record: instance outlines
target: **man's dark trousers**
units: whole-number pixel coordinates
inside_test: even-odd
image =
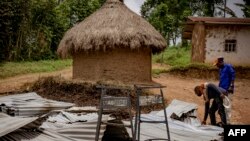
[[[219,98],[214,98],[214,99],[211,106],[209,110],[209,112],[211,123],[212,125],[216,125],[216,120],[215,113],[218,109],[218,113],[219,113],[223,126],[224,125],[228,124],[226,123],[226,119],[225,110],[223,105],[223,101],[222,99],[218,97]]]

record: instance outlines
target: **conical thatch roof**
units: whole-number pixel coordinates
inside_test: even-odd
[[[127,8],[123,2],[123,0],[107,0],[105,4],[98,10],[81,22],[66,32],[64,36],[59,45],[58,52],[60,55],[64,57],[75,52],[82,50],[88,51],[89,50],[106,50],[107,48],[122,47],[128,47],[132,49],[136,49],[142,47],[147,47],[152,48],[152,52],[158,52],[162,50],[166,47],[166,42],[159,32],[155,30],[155,28],[145,20]]]

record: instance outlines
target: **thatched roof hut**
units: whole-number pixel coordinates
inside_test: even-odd
[[[92,58],[93,67],[100,70],[94,70],[97,71],[104,70],[100,66],[96,68],[97,62],[109,64],[109,62],[105,62],[105,60],[108,60],[105,55],[111,52],[113,52],[112,56],[116,56],[117,52],[121,57],[121,54],[127,54],[126,57],[130,56],[133,58],[137,58],[128,54],[130,54],[143,52],[144,56],[148,51],[147,55],[148,57],[150,53],[150,59],[151,59],[151,52],[153,53],[162,51],[166,46],[166,42],[159,32],[156,31],[154,27],[141,17],[136,14],[126,7],[122,0],[107,0],[105,4],[101,8],[66,32],[64,36],[59,45],[58,52],[60,56],[65,57],[69,55],[73,55],[73,78],[81,78],[85,79],[84,74],[75,74],[78,72],[84,73],[81,71],[83,68],[87,69],[83,63],[91,64],[92,63],[86,61],[91,61],[90,57],[91,58],[95,57],[99,57],[99,59],[95,58],[94,62]],[[111,60],[118,60],[122,62],[125,61],[120,58],[112,58]],[[99,74],[101,76],[95,77],[97,79],[104,78]],[[130,73],[138,70],[134,69],[133,71],[129,71]],[[130,62],[138,63],[140,62],[133,60],[135,61]],[[110,64],[114,65],[114,62],[111,61]],[[139,60],[143,59],[143,55],[142,55]],[[127,64],[117,63],[121,65],[125,65]],[[108,70],[110,70],[112,66],[109,66]],[[150,61],[150,68],[151,66],[151,60],[147,60]],[[151,73],[151,67],[149,72]],[[151,74],[150,75],[150,81],[151,79]]]

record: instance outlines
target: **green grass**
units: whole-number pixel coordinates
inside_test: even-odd
[[[169,47],[163,52],[159,54],[155,55],[153,55],[153,63],[162,63],[167,64],[173,66],[184,66],[189,64],[191,59],[191,51],[190,47],[186,48],[186,47],[179,48],[181,47]],[[162,58],[163,56],[163,60]]]
[[[165,69],[152,69],[152,72],[153,76],[157,76],[162,73],[166,73],[168,71]]]
[[[70,59],[66,59],[68,60],[45,60],[41,61],[23,62],[8,62],[0,64],[0,79],[14,76],[24,74],[33,73],[46,72],[50,72],[63,69],[72,65],[72,60]]]
[[[189,63],[191,64],[187,64],[182,66],[175,66],[171,67],[168,71],[167,69],[167,72],[178,71],[182,71],[192,69],[207,70],[212,70],[216,69],[217,71],[217,68],[216,67],[209,64],[201,63]]]
[[[194,69],[203,70],[211,70],[215,69],[214,67],[208,64],[200,63],[191,63],[191,51],[190,47],[169,47],[163,52],[159,54],[153,56],[153,60],[152,58],[153,63],[162,63],[172,66],[168,69],[162,69],[164,70],[154,69],[152,70],[152,74],[157,76],[158,75],[162,73],[174,73],[179,72],[177,73],[182,73],[186,71]],[[163,54],[163,58],[162,60],[162,56]]]

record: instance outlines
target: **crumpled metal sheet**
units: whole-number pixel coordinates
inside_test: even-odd
[[[209,125],[205,125],[197,126],[186,123],[170,118],[168,118],[169,128],[170,132],[171,140],[178,141],[202,141],[221,140],[221,136],[218,134],[223,132],[223,128],[218,127]],[[145,140],[151,138],[167,138],[167,135],[166,128],[165,124],[158,124],[142,123],[141,126],[141,140]],[[155,114],[142,114],[141,117],[142,120],[155,120],[162,121],[165,119],[162,117],[160,117]]]
[[[196,118],[192,118],[195,117],[196,115],[197,105],[192,103],[185,102],[178,100],[173,100],[173,101],[165,110],[167,111],[169,128],[170,132],[171,141],[209,141],[213,140],[222,141],[222,137],[218,134],[223,132],[223,128],[218,127],[209,125],[201,125],[200,121]],[[141,123],[141,129],[140,140],[145,140],[155,138],[163,138],[167,139],[167,133],[165,124],[160,123],[160,124]],[[158,112],[154,111],[148,114],[141,114],[141,120],[146,121],[163,121],[165,120],[163,112],[163,110],[162,110]],[[172,119],[171,116],[174,113],[180,117],[184,114],[190,115],[189,116],[185,116],[185,120],[181,121],[174,119]],[[130,129],[128,127],[127,130],[129,134]],[[188,117],[190,116],[194,116],[192,117]]]
[[[48,130],[52,130],[57,133],[64,136],[71,138],[78,141],[91,141],[95,140],[96,126],[97,126],[98,114],[96,113],[83,114],[75,113],[71,113],[62,111],[61,113],[54,115],[50,116],[40,127],[42,129]],[[100,139],[99,137],[100,141],[102,137],[106,128],[106,124],[102,124],[101,126],[100,133]],[[106,122],[108,121],[109,115],[103,115],[102,122]]]
[[[182,121],[185,123],[190,124],[196,126],[202,125],[199,119],[197,117],[197,108],[198,108],[197,104],[191,103],[186,102],[174,99],[168,106],[166,109],[167,115],[168,117]],[[158,116],[164,117],[164,113],[163,110],[157,113],[155,114]]]
[[[50,111],[54,110],[58,110],[68,108],[74,106],[74,104],[65,102],[61,102],[47,99],[43,98],[35,93],[36,92],[32,92],[30,93],[19,94],[4,96],[0,97],[0,109],[1,111],[10,115],[17,116],[24,116],[28,117],[32,116],[36,116],[48,113]]]
[[[36,120],[37,119],[38,119],[37,117],[23,118],[16,117],[12,117],[3,113],[0,113],[0,137],[1,137],[18,129]]]
[[[166,111],[168,115],[169,118],[173,113],[179,117],[180,117],[184,114],[197,109],[197,104],[191,103],[186,102],[174,99],[169,105],[166,109]],[[164,116],[164,112],[162,111],[160,112],[158,112],[157,115],[160,116]]]
[[[95,136],[98,116],[97,113],[71,113],[63,111],[53,111],[49,113],[49,114],[40,118],[35,117],[31,118],[17,117],[11,117],[5,114],[0,114],[0,123],[7,121],[2,119],[8,116],[9,120],[7,126],[9,125],[10,130],[7,128],[2,127],[2,124],[0,124],[2,130],[1,134],[5,136],[0,137],[0,140],[9,141],[91,141],[95,140]],[[28,125],[24,126],[19,126],[22,122],[18,123],[14,122],[15,126],[11,124],[14,123],[9,119],[20,119],[18,121],[22,121],[26,119]],[[100,136],[99,140],[101,140],[105,130],[106,130],[106,125],[102,123],[100,131]],[[109,115],[103,115],[102,121],[107,122]],[[43,120],[46,116],[48,116],[47,119]]]
[[[0,138],[1,141],[76,141],[76,140],[63,136],[57,133],[52,131],[43,130],[32,131],[28,131],[20,129],[17,130],[6,135]]]

